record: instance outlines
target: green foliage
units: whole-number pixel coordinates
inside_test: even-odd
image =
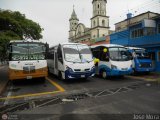
[[[33,21],[26,18],[24,14],[21,14],[21,13],[17,11],[13,12],[9,10],[1,10],[0,8],[0,59],[4,57],[6,52],[6,47],[7,43],[11,40],[22,40],[27,38],[34,39],[38,40],[42,38],[42,37],[41,33],[43,29],[39,24]]]

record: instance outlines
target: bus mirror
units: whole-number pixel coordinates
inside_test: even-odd
[[[103,52],[106,53],[107,51],[106,47],[105,49],[104,47]]]

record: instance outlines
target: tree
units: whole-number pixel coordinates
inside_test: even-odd
[[[34,39],[38,40],[42,38],[41,31],[42,33],[43,28],[37,23],[33,21],[26,18],[24,14],[21,14],[21,13],[17,11],[13,12],[9,10],[1,10],[0,8],[0,57],[3,58],[4,58],[6,51],[6,47],[7,43],[11,40],[22,40],[27,38]]]

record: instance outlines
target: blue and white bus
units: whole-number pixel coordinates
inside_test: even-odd
[[[153,71],[154,67],[153,69],[152,61],[149,56],[148,52],[143,48],[133,47],[127,47],[131,53],[133,57],[132,64],[134,73],[143,72],[148,73],[152,71]]]
[[[48,66],[49,72],[59,77],[59,79],[63,80],[66,79],[76,79],[81,78],[86,79],[95,75],[95,69],[92,52],[91,52],[89,47],[85,44],[77,43],[63,43],[50,48],[49,50],[48,57]]]
[[[121,76],[129,74],[133,73],[132,72],[132,57],[128,50],[123,46],[119,45],[111,44],[103,44],[101,45],[91,46],[91,50],[95,59],[96,59],[96,63],[95,65],[96,69],[96,73],[97,75],[101,75],[104,79],[105,78],[108,76]]]

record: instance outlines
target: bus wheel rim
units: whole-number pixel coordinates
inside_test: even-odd
[[[107,76],[106,72],[102,72],[102,77],[104,78],[108,77]]]

